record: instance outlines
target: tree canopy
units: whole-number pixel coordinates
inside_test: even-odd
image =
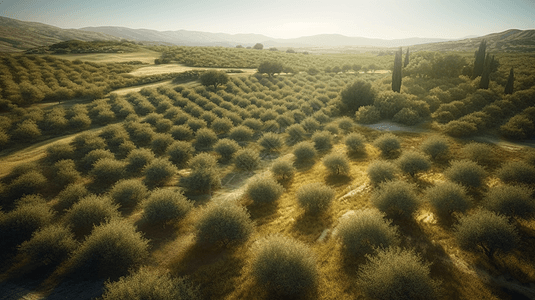
[[[276,73],[280,73],[283,71],[284,67],[281,62],[273,61],[263,61],[258,67],[258,72],[262,74],[267,74],[271,77],[272,76]]]
[[[200,78],[201,84],[208,87],[209,86],[214,86],[215,90],[220,85],[225,84],[227,83],[229,79],[227,74],[221,71],[214,70],[210,70],[205,72],[200,76]]]

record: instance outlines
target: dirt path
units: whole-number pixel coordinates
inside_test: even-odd
[[[172,73],[177,73],[184,72],[192,70],[219,70],[223,71],[234,70],[240,70],[244,72],[235,74],[254,74],[256,71],[256,69],[248,68],[218,68],[196,67],[191,67],[179,64],[162,64],[160,65],[153,65],[139,68],[129,73],[130,75],[137,76],[146,76],[163,74]]]

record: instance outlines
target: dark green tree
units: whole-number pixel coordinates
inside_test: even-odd
[[[254,45],[253,48],[254,49],[258,50],[262,50],[263,48],[263,44],[259,43],[258,43]]]
[[[399,50],[395,52],[394,67],[392,75],[392,90],[399,93],[401,88],[402,74],[401,75],[402,63],[402,50],[400,47]]]
[[[410,53],[409,55],[409,48],[407,48],[407,49],[404,62],[403,66],[404,68],[407,67],[407,66],[409,63],[410,62],[409,57]]]
[[[507,83],[505,87],[504,94],[511,94],[513,93],[514,83],[514,72],[513,68],[511,68]]]
[[[479,49],[475,52],[475,56],[474,67],[472,74],[472,79],[474,79],[477,77],[482,75],[485,64],[486,56],[486,41],[482,40],[479,46]]]
[[[201,84],[208,87],[209,86],[214,86],[215,90],[220,85],[225,84],[227,83],[229,79],[227,74],[221,71],[214,70],[210,70],[205,72],[200,76],[200,78]]]
[[[358,80],[350,85],[349,85],[341,91],[341,97],[342,107],[340,107],[341,111],[347,112],[352,115],[362,106],[373,105],[375,98],[375,92],[372,88],[371,83],[367,82],[363,80]]]
[[[485,60],[483,71],[481,75],[481,78],[479,88],[482,89],[488,89],[490,81],[490,75],[492,71],[492,68],[494,64],[494,56],[489,54],[487,54]]]
[[[267,74],[271,77],[272,76],[276,73],[280,73],[282,72],[284,67],[283,67],[282,63],[274,61],[265,61],[260,64],[258,68],[258,72],[263,74]]]

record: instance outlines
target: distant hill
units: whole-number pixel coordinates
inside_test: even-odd
[[[411,51],[419,51],[423,50],[432,51],[476,51],[483,38],[487,43],[487,51],[494,52],[535,52],[535,30],[525,30],[511,29],[498,33],[494,33],[479,37],[462,39],[462,40],[433,43],[411,47]]]
[[[0,52],[17,52],[36,47],[49,45],[64,41],[73,40],[89,41],[102,40],[120,40],[120,38],[102,33],[85,31],[76,29],[65,29],[41,23],[21,21],[5,17],[0,17]]]

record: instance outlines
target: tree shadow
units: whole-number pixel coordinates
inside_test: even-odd
[[[307,161],[296,160],[294,163],[294,165],[297,171],[302,172],[310,170],[315,164],[317,162],[314,160],[305,160]]]
[[[328,209],[325,211],[321,212],[317,214],[312,214],[304,212],[297,217],[293,226],[293,229],[300,233],[300,234],[309,238],[315,242],[321,235],[325,229],[331,229],[333,221],[330,217]]]
[[[143,219],[140,219],[134,224],[140,231],[144,233],[144,237],[149,240],[150,250],[153,252],[161,248],[170,242],[176,239],[178,235],[178,229],[182,222],[170,221],[166,223],[160,224],[151,224],[147,222]]]
[[[277,210],[277,203],[278,202],[274,201],[273,202],[265,203],[259,203],[253,202],[247,206],[250,216],[252,220],[256,220],[264,218],[269,216],[273,216],[274,214]]]
[[[356,152],[352,151],[348,151],[348,157],[350,160],[357,161],[365,161],[367,160],[369,156],[366,151],[360,151]]]
[[[328,175],[325,179],[325,183],[330,186],[336,187],[348,185],[351,181],[351,177],[341,174],[330,174],[332,175]]]

